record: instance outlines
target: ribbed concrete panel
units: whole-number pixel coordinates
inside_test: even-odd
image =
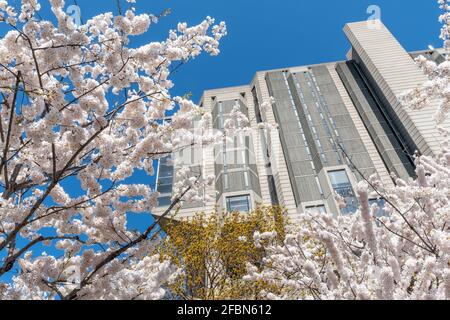
[[[399,97],[406,91],[424,83],[427,79],[420,69],[416,66],[415,62],[385,26],[380,21],[379,28],[370,28],[366,21],[362,22],[352,23],[345,25],[344,31],[356,52],[364,65],[386,98],[394,112],[395,112],[407,132],[413,139],[417,147],[421,153],[429,155],[438,153],[440,145],[440,136],[437,130],[433,117],[437,108],[437,102],[433,102],[427,107],[419,111],[406,108],[400,104]],[[446,128],[450,128],[450,119],[445,124]]]

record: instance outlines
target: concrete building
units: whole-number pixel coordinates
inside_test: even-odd
[[[412,58],[420,54],[439,62],[444,59],[441,50],[408,53],[380,21],[375,24],[364,21],[345,25],[344,31],[351,45],[347,60],[316,65],[257,72],[250,85],[205,91],[200,105],[206,112],[212,112],[214,129],[221,130],[231,111],[237,107],[249,117],[251,130],[246,134],[242,133],[230,138],[228,142],[209,148],[201,148],[192,153],[201,157],[191,165],[203,176],[214,174],[216,178],[215,186],[204,192],[214,199],[202,204],[185,204],[176,217],[188,217],[200,211],[211,212],[216,208],[221,212],[237,210],[245,212],[259,204],[282,204],[292,218],[305,210],[316,210],[320,212],[350,214],[357,210],[358,201],[355,195],[355,186],[362,178],[377,174],[386,188],[393,185],[391,172],[405,179],[414,175],[413,153],[417,152],[428,155],[437,154],[439,147],[439,135],[432,118],[437,106],[433,103],[421,111],[408,110],[400,104],[399,97],[405,91],[423,83],[427,80]],[[161,193],[160,207],[154,214],[159,215],[170,204],[174,168],[162,160],[158,172],[158,189]],[[260,106],[272,96],[275,100],[272,109],[261,114]],[[347,208],[340,209],[335,200],[335,192],[347,201]],[[270,130],[260,129],[259,123],[263,121],[273,125],[275,129]]]

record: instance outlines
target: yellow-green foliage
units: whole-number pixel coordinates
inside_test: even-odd
[[[265,232],[276,231],[280,242],[285,238],[283,210],[278,207],[259,207],[250,213],[232,213],[220,218],[216,213],[207,216],[203,213],[197,215],[193,218],[180,222],[171,221],[164,227],[168,237],[163,241],[161,248],[162,258],[169,259],[184,270],[184,274],[176,283],[172,284],[170,289],[174,295],[184,299],[205,299],[209,300],[218,299],[257,299],[261,290],[268,289],[268,284],[263,282],[250,283],[241,279],[246,273],[246,263],[258,265],[264,254],[262,250],[255,247],[253,240],[254,231]],[[270,288],[272,293],[275,288]]]

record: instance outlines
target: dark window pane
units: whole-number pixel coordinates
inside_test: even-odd
[[[251,196],[246,195],[246,196],[227,197],[227,208],[228,212],[248,212],[251,210],[250,197]]]
[[[386,207],[386,201],[383,199],[371,199],[373,200],[369,200],[369,205],[370,207],[375,204],[378,206],[376,213],[376,216],[379,217],[386,216],[385,205]]]
[[[269,175],[271,176],[268,176],[268,180],[269,188],[271,199],[272,204],[277,205],[279,204],[279,201],[277,192],[275,182],[273,175]]]
[[[306,211],[309,211],[315,213],[325,214],[327,213],[326,209],[324,205],[320,205],[316,206],[312,206],[306,207]]]
[[[169,196],[167,197],[162,197],[158,198],[158,206],[162,207],[169,206],[171,203],[171,197]]]
[[[172,177],[173,175],[173,168],[172,166],[160,165],[159,170],[159,176],[162,177]]]

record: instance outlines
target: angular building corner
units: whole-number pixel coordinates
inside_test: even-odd
[[[402,106],[399,100],[400,95],[428,80],[413,60],[419,53],[436,62],[442,62],[442,49],[408,53],[380,21],[348,23],[343,29],[351,45],[346,61],[257,72],[250,85],[205,91],[199,105],[213,116],[213,130],[223,130],[223,126],[232,109],[237,107],[249,117],[251,130],[246,133],[240,133],[211,148],[202,148],[189,152],[199,158],[192,166],[204,176],[215,175],[215,184],[203,192],[213,199],[205,203],[183,204],[174,219],[180,219],[193,216],[197,212],[211,213],[216,210],[220,214],[232,211],[247,212],[259,204],[277,204],[283,206],[293,221],[298,214],[308,209],[326,213],[352,214],[358,209],[358,201],[355,192],[357,182],[374,174],[378,175],[385,188],[393,186],[392,173],[406,179],[414,174],[413,156],[416,152],[427,155],[437,154],[440,146],[439,135],[433,119],[437,106],[436,102],[419,111],[410,110]],[[153,214],[157,216],[162,214],[169,204],[174,176],[173,169],[164,158],[159,165],[157,190],[162,194],[159,207]],[[271,109],[261,114],[260,106],[272,97],[276,100]],[[339,208],[335,198],[338,193],[347,203],[347,208]],[[259,123],[263,121],[273,125],[273,130],[260,129]],[[378,203],[381,211],[384,204],[375,195],[370,201]],[[450,119],[444,125],[450,129]]]

